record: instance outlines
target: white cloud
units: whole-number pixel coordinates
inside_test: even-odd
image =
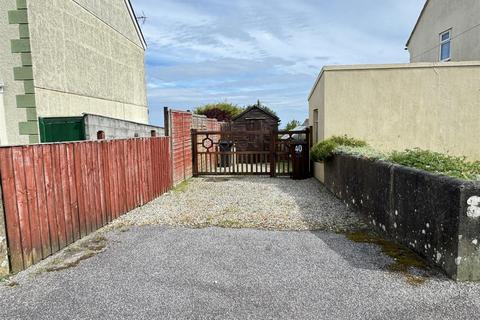
[[[132,0],[137,12],[145,12],[148,18],[143,28],[149,46],[147,62],[149,97],[153,122],[162,124],[160,107],[165,106],[192,108],[203,103],[228,99],[239,104],[248,104],[260,99],[278,111],[284,121],[305,117],[307,113],[307,96],[317,74],[325,64],[343,64],[405,62],[409,59],[403,48],[423,4],[424,0],[334,0],[261,1],[251,0],[224,1],[220,0],[161,0]]]

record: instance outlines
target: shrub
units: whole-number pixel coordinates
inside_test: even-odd
[[[241,113],[244,109],[235,104],[227,102],[219,102],[221,103],[209,104],[196,108],[194,112],[197,114],[204,115],[209,118],[213,118],[219,121],[229,121],[233,118]]]
[[[340,152],[367,159],[374,160],[386,160],[389,156],[388,154],[375,149],[370,146],[366,146],[362,147],[340,146],[335,149],[335,152]]]
[[[388,159],[390,161],[398,164],[416,168],[427,171],[445,175],[452,177],[469,180],[480,180],[480,161],[472,162],[468,162],[465,157],[457,157],[421,149],[415,148],[417,149],[409,149],[402,152],[392,152]]]
[[[317,161],[324,161],[331,157],[335,153],[336,149],[342,146],[351,147],[366,147],[367,145],[366,141],[359,140],[346,136],[334,136],[315,145],[311,150],[312,160]]]

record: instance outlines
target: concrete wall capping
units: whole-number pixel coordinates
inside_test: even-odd
[[[480,281],[480,182],[467,181],[430,173],[416,169],[381,161],[374,161],[345,154],[338,154],[325,163],[325,184],[330,191],[364,215],[375,229],[394,241],[410,248],[431,263],[442,269],[451,278],[458,281]]]

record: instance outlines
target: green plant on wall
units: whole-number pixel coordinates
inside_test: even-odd
[[[434,173],[456,178],[467,180],[480,180],[480,161],[469,161],[464,157],[458,157],[422,149],[416,148],[403,151],[394,151],[390,153],[381,152],[371,147],[364,141],[353,138],[346,136],[334,136],[315,145],[311,151],[311,156],[313,161],[325,161],[332,157],[336,152],[342,152],[353,156],[365,158],[373,160],[382,160]]]
[[[469,180],[480,180],[480,161],[472,162],[467,161],[465,157],[457,157],[421,149],[417,148],[413,149],[409,149],[402,152],[393,151],[387,160],[402,165],[416,168],[430,172],[443,174],[449,176]]]
[[[334,136],[317,144],[312,148],[311,152],[311,156],[313,161],[324,161],[328,159],[333,156],[337,148],[341,146],[356,147],[364,147],[368,144],[364,141],[352,138],[345,135],[343,136]]]

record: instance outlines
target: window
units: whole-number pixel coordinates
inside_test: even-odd
[[[313,142],[316,143],[319,139],[319,135],[318,137],[319,131],[319,118],[318,109],[314,109],[313,116]]]
[[[446,62],[451,60],[451,29],[440,34],[440,61]]]
[[[105,138],[105,132],[103,131],[98,131],[97,134],[97,140],[104,140]]]

